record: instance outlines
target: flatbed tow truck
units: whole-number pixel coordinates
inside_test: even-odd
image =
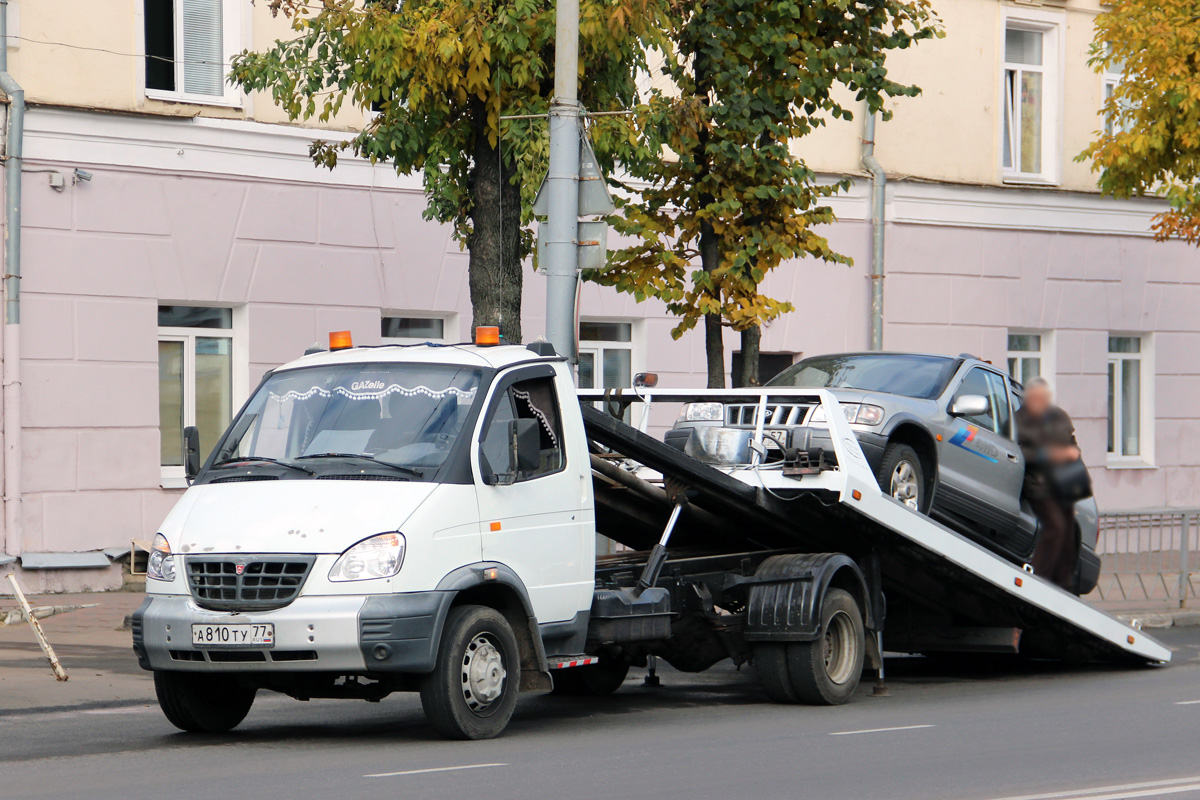
[[[143,667],[154,672],[160,705],[173,724],[188,731],[229,731],[245,717],[259,689],[296,696],[380,699],[393,691],[417,691],[435,728],[451,738],[487,738],[504,732],[520,690],[600,695],[620,688],[630,667],[661,658],[680,670],[698,672],[726,659],[752,664],[773,701],[832,705],[852,699],[865,671],[884,679],[884,653],[979,652],[1136,665],[1168,663],[1172,654],[1161,643],[883,494],[834,398],[826,390],[764,389],[677,391],[643,387],[623,394],[576,391],[568,364],[546,345],[348,348],[308,355],[269,373],[201,470],[194,446],[186,452],[195,481],[156,536],[144,603],[134,617],[134,648]],[[761,425],[751,434],[751,463],[719,467],[696,460],[644,431],[652,403],[715,401],[766,405],[786,399],[824,404],[834,452],[791,453],[782,462],[764,463]],[[630,549],[597,557],[596,532]],[[622,422],[632,407],[642,418],[637,427]]]

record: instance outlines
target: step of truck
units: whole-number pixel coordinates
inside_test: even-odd
[[[564,669],[594,665],[598,664],[600,659],[594,656],[580,655],[575,655],[571,656],[563,656],[551,657],[547,659],[548,669],[553,670]]]

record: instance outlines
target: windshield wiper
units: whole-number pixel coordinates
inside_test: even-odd
[[[230,465],[243,462],[251,462],[268,463],[303,472],[309,475],[315,475],[314,471],[304,466],[264,456],[241,456],[224,459],[213,464],[214,468]]]
[[[370,454],[358,453],[327,452],[301,455],[296,459],[337,458],[365,460],[377,465],[389,468],[405,474],[420,478],[424,478],[424,473],[415,469],[386,461],[380,461]]]

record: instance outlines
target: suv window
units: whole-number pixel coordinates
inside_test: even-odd
[[[552,378],[546,377],[516,382],[495,400],[495,408],[481,443],[481,467],[497,474],[511,469],[508,434],[509,422],[515,419],[533,419],[537,421],[540,437],[540,453],[539,466],[532,470],[519,473],[515,482],[527,481],[562,470],[566,464],[556,394]]]
[[[987,370],[976,367],[969,371],[954,395],[954,399],[967,395],[978,395],[989,399],[989,410],[981,415],[962,417],[967,421],[977,426],[1005,436],[1009,435],[1009,424],[1010,418],[1006,386],[1002,377]]]

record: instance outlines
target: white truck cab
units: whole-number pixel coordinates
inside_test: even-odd
[[[453,697],[427,697],[426,706],[438,727],[451,735],[476,737],[489,707],[506,722],[518,686],[549,689],[545,649],[580,655],[594,587],[595,521],[587,443],[566,360],[515,346],[423,346],[342,349],[311,354],[272,371],[254,392],[160,529],[150,558],[146,600],[135,616],[135,647],[143,667],[154,671],[160,700],[171,721],[188,730],[228,729],[244,718],[257,687],[277,688],[299,697],[347,694],[329,681],[360,675],[384,678],[374,692],[433,683],[444,636],[463,638],[445,666],[468,710],[446,706]],[[467,621],[451,604],[476,611]]]

